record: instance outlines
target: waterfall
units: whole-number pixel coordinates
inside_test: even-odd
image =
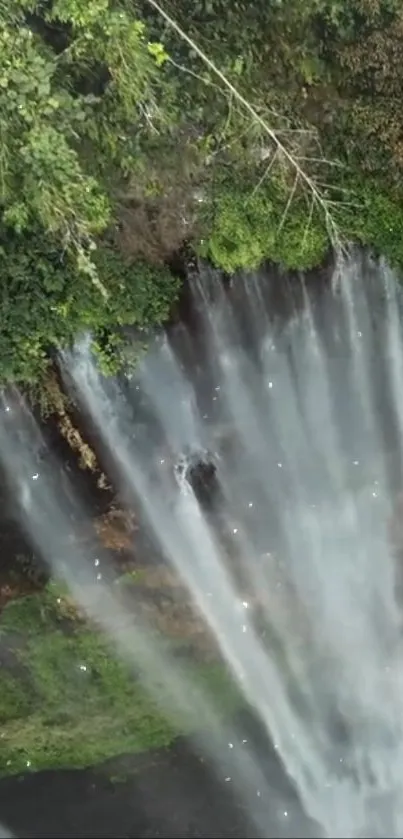
[[[403,836],[403,678],[402,617],[403,526],[399,514],[403,487],[403,344],[401,330],[402,297],[395,277],[387,266],[357,255],[337,266],[333,279],[314,292],[301,276],[285,308],[275,305],[265,273],[234,278],[229,288],[213,270],[204,267],[190,285],[198,336],[184,323],[157,338],[133,376],[125,382],[103,378],[85,340],[61,360],[66,382],[95,426],[121,493],[135,506],[163,556],[187,588],[195,607],[208,625],[236,683],[277,750],[308,818],[318,825],[321,836]],[[89,613],[104,615],[105,630],[117,640],[113,599],[105,586],[102,604],[85,601],[85,556],[64,557],[59,545],[70,494],[59,489],[62,480],[53,466],[43,478],[42,497],[32,483],[27,451],[37,433],[21,411],[12,420],[4,412],[0,424],[0,455],[9,472],[31,533],[51,562],[55,562]],[[153,648],[145,630],[133,629],[129,639],[137,638],[135,654],[127,639],[117,638],[123,654],[140,658],[152,688],[153,672],[163,673],[175,702],[186,704],[186,674],[167,671],[157,647]],[[239,767],[238,782],[250,810],[257,808],[256,789],[271,792],[252,753]],[[281,804],[278,817],[287,836],[299,834],[291,811]],[[256,815],[256,829],[265,835],[265,807]],[[207,722],[218,745],[217,724],[212,711]],[[219,745],[212,756],[219,766]]]

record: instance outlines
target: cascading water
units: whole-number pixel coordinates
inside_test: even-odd
[[[45,559],[55,578],[66,583],[75,601],[107,636],[120,654],[133,668],[134,674],[140,674],[141,681],[175,724],[188,720],[196,731],[194,738],[197,749],[201,749],[223,779],[228,773],[228,744],[233,751],[228,780],[232,782],[245,809],[250,813],[253,827],[258,835],[264,835],[266,826],[270,823],[270,833],[276,835],[278,814],[283,813],[290,796],[290,790],[277,790],[276,807],[268,809],[267,803],[271,798],[270,792],[275,784],[269,777],[272,767],[263,772],[242,733],[223,723],[212,700],[193,680],[185,668],[159,643],[151,626],[130,611],[103,577],[110,564],[108,556],[98,544],[96,561],[72,536],[72,524],[87,519],[84,506],[61,465],[46,448],[43,437],[29,410],[16,396],[11,405],[3,400],[0,415],[0,446],[1,458],[19,506],[21,517],[33,543]],[[86,666],[77,661],[77,666],[86,671]],[[35,470],[41,461],[41,473]]]
[[[66,379],[99,432],[114,475],[127,499],[135,500],[163,557],[177,571],[214,635],[219,648],[247,700],[269,734],[308,814],[324,836],[403,836],[403,693],[402,604],[398,600],[400,523],[394,514],[403,486],[403,344],[400,325],[401,301],[395,278],[385,266],[355,257],[336,270],[332,281],[313,294],[302,278],[297,290],[298,307],[289,299],[287,316],[272,304],[265,275],[234,278],[230,288],[206,268],[192,283],[194,319],[191,331],[183,324],[155,342],[134,376],[124,384],[102,378],[85,342],[62,361]],[[0,434],[0,455],[7,461],[7,428]],[[32,508],[25,498],[25,514],[32,519]],[[290,820],[291,812],[285,808],[282,821]],[[260,818],[258,829],[268,836]],[[17,458],[14,470],[23,470]]]

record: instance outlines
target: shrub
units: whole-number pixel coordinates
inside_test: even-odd
[[[70,344],[79,333],[90,330],[103,347],[116,347],[119,337],[119,328],[124,325],[135,325],[142,327],[161,322],[167,317],[178,290],[178,281],[166,267],[153,268],[143,263],[123,260],[119,253],[106,246],[101,246],[94,254],[94,261],[106,292],[107,298],[78,271],[75,260],[71,255],[62,253],[55,242],[48,237],[20,235],[4,231],[0,247],[0,314],[2,327],[0,334],[0,382],[34,383],[47,367],[50,350]]]

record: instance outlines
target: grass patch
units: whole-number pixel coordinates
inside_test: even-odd
[[[179,734],[185,734],[201,724],[195,713],[168,719],[147,692],[126,663],[114,655],[104,637],[82,622],[70,620],[67,626],[63,613],[63,600],[48,589],[40,594],[22,598],[7,605],[0,616],[0,640],[4,650],[8,640],[26,678],[20,681],[4,667],[0,677],[0,776],[47,768],[80,767],[96,764],[128,752],[134,753],[167,746]],[[233,714],[240,706],[239,694],[223,668],[216,664],[190,662],[186,666],[192,686],[187,697],[188,705],[192,708],[191,691],[202,688],[213,700],[218,712],[223,715]],[[162,640],[169,653],[169,640]]]
[[[11,633],[24,633],[24,635],[29,635],[43,633],[49,630],[53,630],[62,620],[62,613],[58,609],[58,604],[56,598],[46,590],[38,594],[25,596],[11,601],[5,606],[0,615],[0,639]]]

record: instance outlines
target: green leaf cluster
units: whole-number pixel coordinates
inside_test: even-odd
[[[117,251],[105,245],[93,252],[93,259],[107,294],[103,296],[96,286],[78,271],[75,259],[67,252],[63,253],[50,237],[29,235],[22,236],[5,231],[0,248],[0,380],[4,382],[34,383],[46,369],[51,349],[66,346],[84,331],[91,331],[95,341],[102,335],[103,344],[116,342],[120,327],[130,325],[144,327],[160,323],[167,317],[178,290],[178,282],[168,269],[124,259]]]
[[[288,205],[289,193],[276,181],[258,187],[240,183],[226,183],[216,189],[213,215],[210,221],[209,235],[201,246],[201,252],[215,264],[230,274],[240,269],[255,269],[266,260],[282,264],[286,268],[309,269],[321,263],[330,247],[323,219],[317,210],[313,212],[304,195],[299,193]]]
[[[76,0],[4,0],[0,8],[0,277],[1,294],[0,382],[32,383],[45,368],[52,349],[65,345],[86,329],[93,331],[95,344],[102,335],[102,346],[117,349],[122,343],[116,332],[124,325],[160,323],[167,315],[178,284],[168,271],[128,259],[99,239],[116,224],[118,205],[115,192],[124,188],[128,170],[144,167],[140,145],[142,134],[153,133],[160,122],[161,76],[167,55],[161,43],[148,37],[145,25],[130,6],[119,0],[91,0],[84,4]]]

